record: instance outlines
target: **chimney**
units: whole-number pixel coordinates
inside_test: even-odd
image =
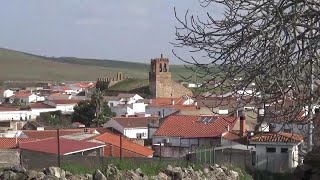
[[[161,60],[163,58],[163,54],[161,54]]]
[[[175,105],[175,102],[173,98],[172,101],[172,105]]]
[[[194,103],[197,108],[198,104],[196,100]]]
[[[246,119],[245,115],[241,115],[240,118],[240,134],[243,138],[246,134]]]

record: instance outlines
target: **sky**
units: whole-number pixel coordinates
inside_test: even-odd
[[[188,8],[193,14],[203,14],[208,11],[203,9],[197,0],[26,0],[1,0],[0,7],[0,47],[46,56],[62,57],[63,56],[85,58],[120,60],[147,63],[153,58],[160,57],[160,53],[169,58],[172,64],[178,64],[183,63],[172,55],[172,49],[184,55],[185,51],[174,48],[170,42],[174,42],[175,36],[175,25],[177,25],[177,21],[174,16],[174,6],[179,14],[182,18]],[[214,15],[219,16],[219,8],[212,7],[208,10]]]

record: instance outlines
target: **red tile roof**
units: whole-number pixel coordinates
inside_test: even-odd
[[[164,122],[159,129],[155,132],[154,136],[175,137],[197,138],[206,137],[221,137],[223,133],[227,132],[228,127],[229,125],[229,129],[232,129],[238,119],[237,117],[225,116],[200,116],[178,115],[173,115],[167,117]],[[205,123],[200,121],[202,119],[203,121],[206,117],[208,121],[211,117],[213,119],[209,122]]]
[[[289,133],[277,132],[264,132],[266,133],[261,133],[257,134],[250,138],[250,142],[275,142],[292,143],[298,143],[302,141],[303,141],[303,136],[301,135]]]
[[[129,151],[148,157],[152,156],[154,151],[148,148],[130,141],[130,140],[126,139],[128,138],[122,137],[122,148]],[[120,137],[121,136],[110,133],[107,132],[94,138],[97,140],[103,142],[107,144],[110,144],[114,146],[120,147]]]
[[[242,144],[246,144],[247,142],[247,138],[245,135],[244,137],[240,136],[240,131],[238,130],[231,130],[231,131],[224,134],[223,137],[223,138],[227,140],[236,142]]]
[[[37,139],[45,139],[55,137],[57,136],[57,130],[24,130],[22,131],[28,138]],[[60,135],[61,136],[73,134],[85,131],[82,129],[65,129],[67,130],[60,129],[59,133]]]
[[[29,138],[0,138],[0,149],[12,149],[17,147],[17,142],[20,143],[20,142],[24,142],[35,141],[35,139]]]
[[[14,94],[14,97],[21,98],[30,97],[28,96],[34,95],[32,93],[28,92],[18,92]]]
[[[82,100],[72,99],[59,99],[55,100],[51,100],[53,103],[58,104],[76,104],[80,102]]]
[[[31,103],[33,104],[29,104],[29,107],[32,109],[42,109],[47,108],[45,109],[50,108],[55,108],[51,106],[43,103]]]
[[[91,142],[82,141],[60,138],[60,154],[63,155],[72,154],[83,151],[91,149],[94,149],[106,146],[103,144]],[[55,154],[58,154],[58,148],[57,138],[48,138],[50,139],[38,140],[36,141],[19,143],[20,150],[21,149],[22,149],[40,152]]]
[[[31,109],[20,109],[20,107],[10,107],[0,106],[0,111],[31,111]]]
[[[72,84],[73,85],[81,88],[85,88],[94,87],[95,86],[94,83],[84,83],[81,82]]]
[[[196,106],[192,104],[193,105],[184,105],[183,103],[188,100],[184,98],[157,98],[155,99],[151,99],[149,105],[147,106],[154,107],[163,107],[176,109],[181,110],[196,110],[197,108]],[[174,105],[173,106],[172,101],[174,101]]]
[[[159,117],[114,117],[113,120],[119,123],[122,127],[127,128],[145,127],[148,127],[148,125],[150,121],[154,121],[159,120]]]

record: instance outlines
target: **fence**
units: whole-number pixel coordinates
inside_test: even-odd
[[[254,166],[255,162],[255,152],[253,151],[247,150],[243,150],[228,148],[210,148],[202,147],[204,148],[199,148],[195,153],[191,154],[191,160],[201,164],[230,164],[234,165],[243,169],[250,167],[251,168]]]
[[[0,152],[0,168],[6,167],[10,167],[20,163],[20,161],[19,152],[17,150],[13,149],[1,149]]]
[[[103,168],[107,164],[116,164],[122,162],[129,163],[135,167],[132,168],[136,168],[142,165],[146,165],[146,164],[150,165],[155,164],[165,164],[165,163],[173,165],[178,165],[182,163],[189,163],[175,158],[145,158],[141,157],[121,158],[115,157],[93,156],[69,155],[60,155],[60,161],[62,166],[67,165],[80,166],[84,168],[93,169],[99,169]],[[24,150],[25,151],[21,151],[21,164],[28,169],[41,170],[46,167],[54,166],[58,166],[58,156],[54,154],[41,153],[37,152]]]

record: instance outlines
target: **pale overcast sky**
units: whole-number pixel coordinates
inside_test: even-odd
[[[176,8],[181,17],[188,8],[195,13],[205,13],[197,0],[1,0],[0,5],[0,47],[23,51],[40,55],[53,56],[57,57],[64,56],[120,60],[144,62],[149,62],[149,59],[157,57],[162,53],[171,59],[173,64],[180,63],[174,57],[171,51],[174,47],[169,43],[174,41],[175,24],[177,23],[174,16],[174,6]],[[210,7],[210,13],[219,15],[218,8]]]

